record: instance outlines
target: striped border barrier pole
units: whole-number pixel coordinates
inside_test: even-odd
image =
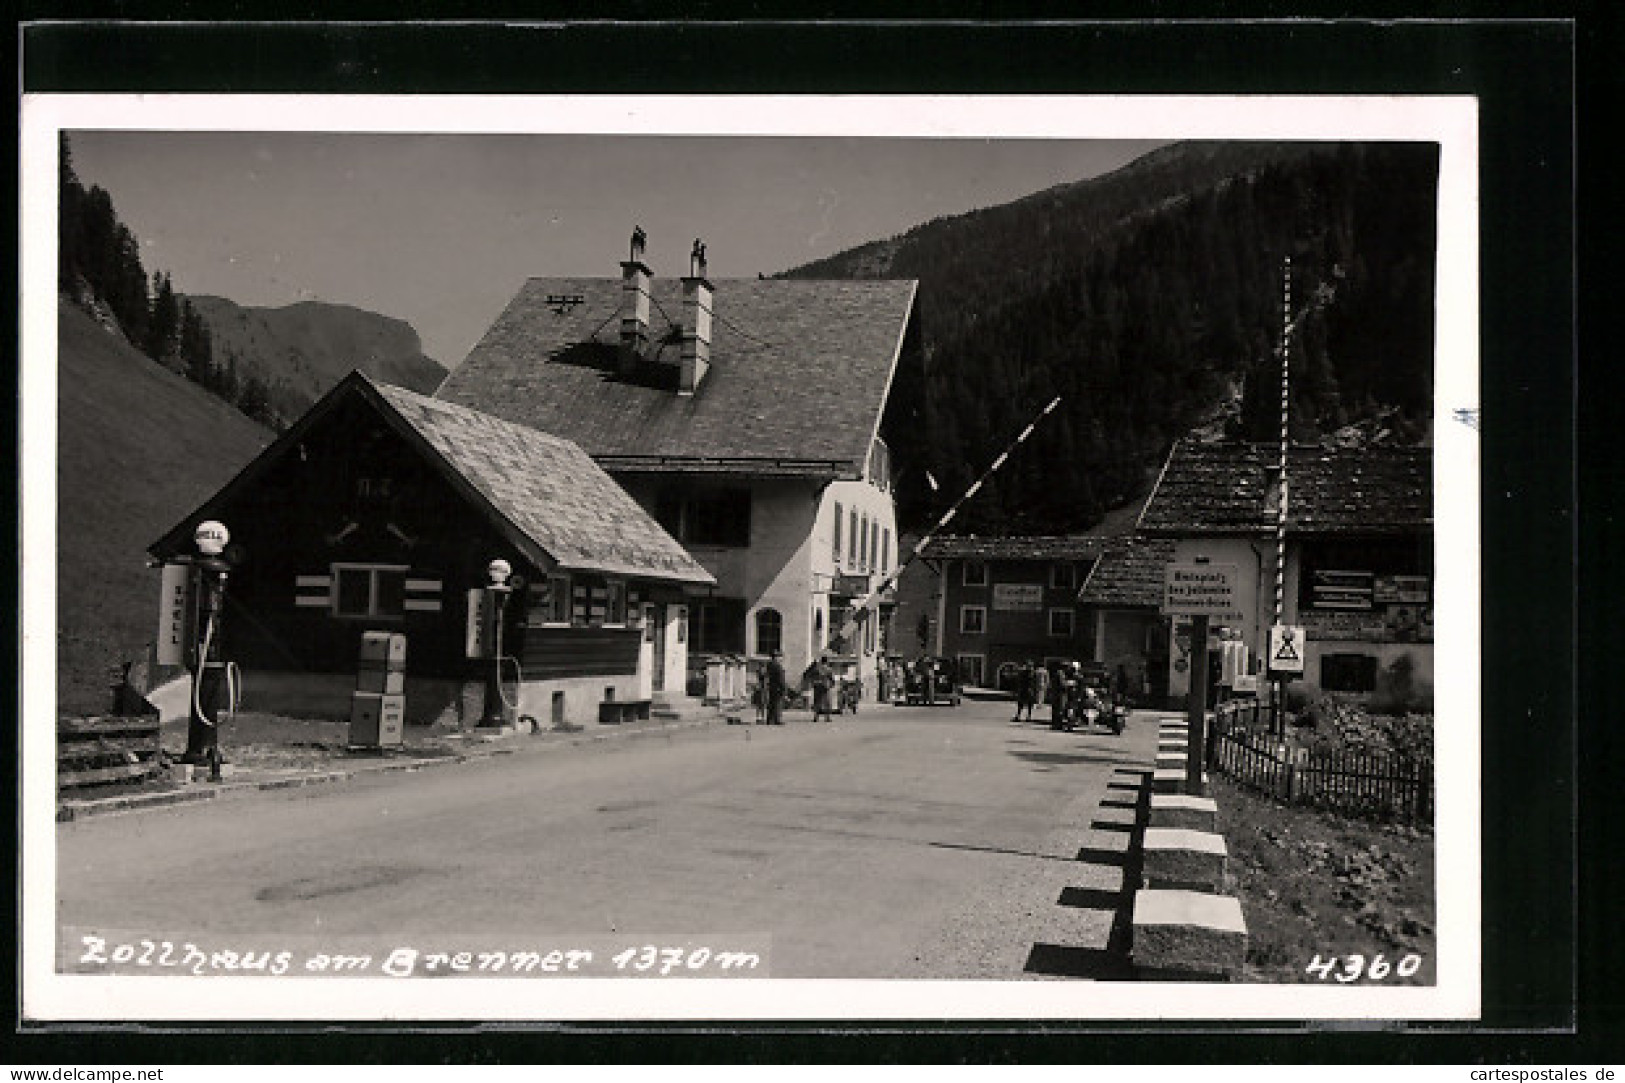
[[[920,539],[906,558],[851,610],[838,635],[844,639],[854,633],[860,620],[859,615],[868,611],[878,604],[880,598],[901,575],[904,569],[916,559],[927,545],[952,519],[964,504],[975,495],[992,475],[1003,466],[1010,456],[1035,430],[1038,424],[1060,404],[1062,397],[1056,395],[1005,448],[976,480]]]

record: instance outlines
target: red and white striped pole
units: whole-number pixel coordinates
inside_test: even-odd
[[[1287,517],[1288,485],[1287,473],[1290,433],[1290,356],[1289,347],[1291,328],[1291,259],[1289,255],[1284,261],[1283,278],[1283,326],[1281,340],[1281,392],[1279,458],[1278,468],[1279,482],[1276,523],[1276,561],[1273,623],[1279,625],[1284,619],[1285,538]]]
[[[838,634],[845,639],[855,631],[861,614],[872,608],[884,593],[900,576],[905,568],[917,558],[926,546],[948,523],[957,513],[962,505],[976,494],[987,480],[1005,463],[1018,446],[1031,435],[1039,423],[1059,405],[1063,398],[1057,396],[1021,431],[966,491],[917,542],[908,556],[900,561],[897,567],[872,591],[853,608]]]
[[[1283,268],[1283,296],[1281,348],[1281,394],[1276,535],[1275,583],[1273,625],[1284,624],[1284,589],[1286,558],[1286,531],[1288,500],[1288,462],[1290,435],[1290,335],[1292,330],[1291,309],[1291,257],[1286,256]],[[1278,679],[1273,713],[1276,733],[1284,732],[1284,696],[1287,678],[1282,674]],[[1266,636],[1266,647],[1270,639]]]

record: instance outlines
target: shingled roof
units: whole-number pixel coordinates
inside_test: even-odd
[[[1158,608],[1163,600],[1165,567],[1173,559],[1176,543],[1171,539],[1122,536],[1108,539],[1106,550],[1085,578],[1079,593],[1079,604],[1110,608]]]
[[[568,570],[710,585],[716,581],[611,478],[572,442],[448,402],[438,401],[397,387],[375,383],[359,372],[352,372],[202,508],[227,500],[293,448],[304,433],[346,396],[360,395],[411,442],[419,444],[442,473],[478,505],[483,503],[497,525],[534,561]],[[152,547],[155,556],[183,542],[196,512]]]
[[[1288,532],[1303,534],[1390,534],[1432,528],[1432,449],[1411,447],[1332,448],[1299,445],[1288,450]],[[1260,444],[1206,444],[1182,440],[1174,446],[1136,529],[1146,535],[1176,536],[1266,533],[1274,529],[1279,448]]]
[[[1080,534],[1076,535],[1044,536],[1040,535],[1022,536],[945,535],[930,539],[919,554],[924,559],[964,559],[988,561],[1006,560],[1013,561],[1093,560],[1103,552],[1107,538]]]
[[[607,468],[657,471],[705,469],[854,477],[861,474],[875,435],[914,302],[916,282],[715,279],[711,368],[692,396],[618,375],[615,362],[622,289],[619,278],[535,279],[528,280],[478,344],[435,393],[437,397],[574,441]],[[656,277],[652,284],[651,348],[675,363],[680,348],[670,334],[681,318],[680,283]]]

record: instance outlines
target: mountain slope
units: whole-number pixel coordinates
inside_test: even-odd
[[[921,366],[898,371],[886,425],[900,469],[899,509],[908,526],[923,526],[969,485],[982,467],[1056,395],[1063,403],[965,510],[961,530],[1059,533],[1088,529],[1106,512],[1142,496],[1173,438],[1216,419],[1223,435],[1265,440],[1278,434],[1282,268],[1291,256],[1293,285],[1292,426],[1294,439],[1318,440],[1351,423],[1383,415],[1389,438],[1418,438],[1430,417],[1438,148],[1431,144],[1186,144],[1165,147],[1111,174],[1046,190],[1009,204],[938,221],[785,273],[787,277],[910,277],[920,279]],[[935,493],[920,484],[927,471],[942,483]]]
[[[218,296],[190,295],[189,300],[208,326],[217,358],[234,362],[239,378],[255,375],[268,387],[272,405],[284,421],[292,420],[353,369],[359,369],[380,381],[430,394],[447,374],[443,366],[423,354],[418,333],[404,321],[345,305],[304,302],[278,308],[247,307]]]
[[[194,509],[271,441],[272,434],[202,388],[147,358],[71,304],[62,303],[59,314],[57,488],[57,690],[60,712],[86,712],[107,709],[110,675],[121,662],[141,658],[155,633],[159,577],[145,566],[145,546]],[[24,500],[33,500],[25,478]]]

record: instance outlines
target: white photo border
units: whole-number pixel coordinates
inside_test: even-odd
[[[22,345],[20,368],[22,691],[22,895],[20,944],[23,1018],[32,1021],[260,1020],[549,1022],[579,1020],[1227,1020],[1475,1020],[1481,1009],[1479,432],[1454,418],[1479,406],[1478,104],[1467,96],[913,96],[24,94],[21,101]],[[1000,981],[535,981],[249,978],[213,982],[56,974],[55,842],[56,288],[57,155],[59,133],[82,129],[438,133],[1074,139],[1416,141],[1440,146],[1434,425],[1435,551],[1450,558],[1436,562],[1437,984],[1429,987]]]

